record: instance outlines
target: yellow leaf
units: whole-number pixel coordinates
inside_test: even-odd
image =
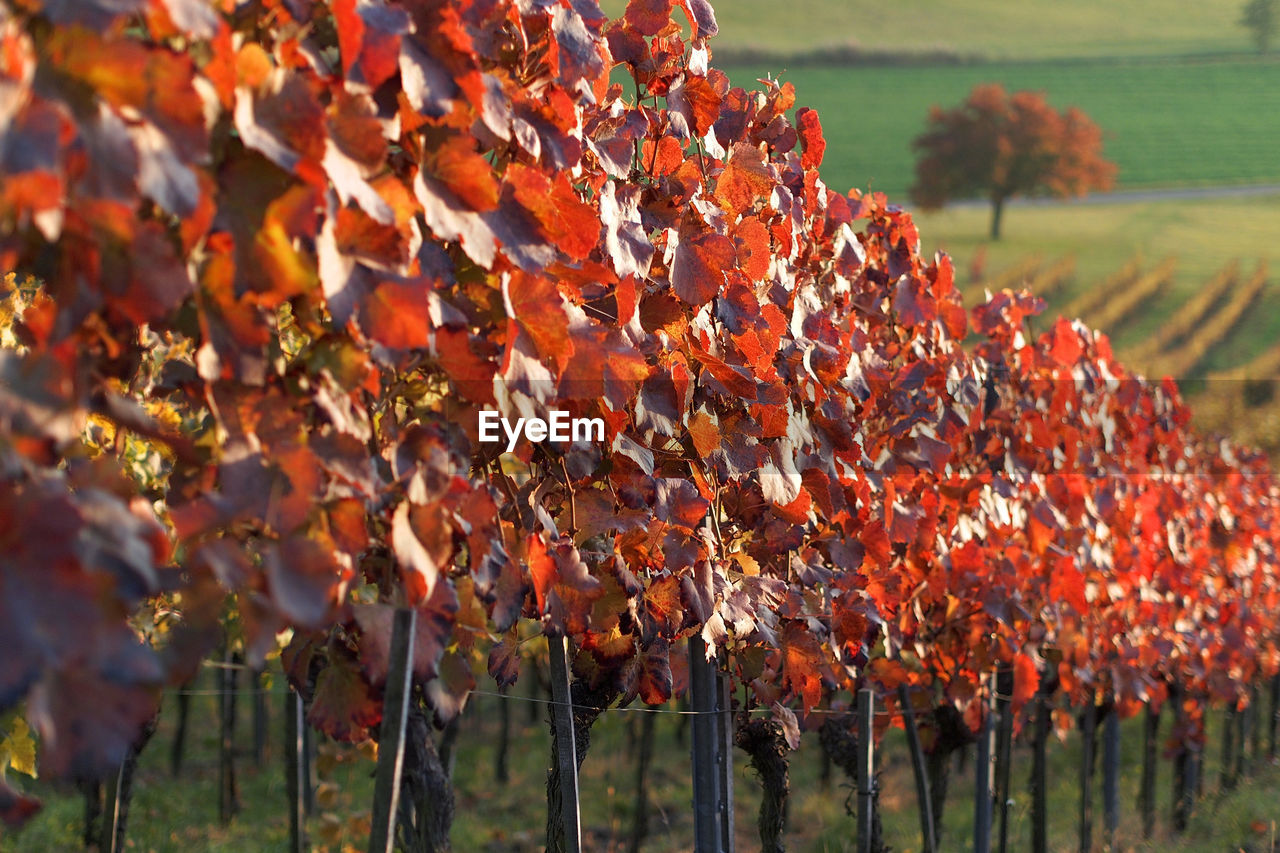
[[[755,576],[760,574],[760,568],[758,563],[755,559],[745,552],[740,551],[732,554],[732,558],[738,563],[744,575]]]
[[[36,764],[35,745],[28,724],[21,716],[15,716],[7,727],[8,731],[4,739],[0,741],[0,773],[9,768],[34,778],[37,774]]]

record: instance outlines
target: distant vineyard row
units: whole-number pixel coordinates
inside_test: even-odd
[[[1227,433],[1238,440],[1264,448],[1273,455],[1280,450],[1280,404],[1274,388],[1280,375],[1280,345],[1272,345],[1228,368],[1213,370],[1211,365],[1253,348],[1239,340],[1241,323],[1249,313],[1267,304],[1268,265],[1262,260],[1251,270],[1238,259],[1230,260],[1176,307],[1150,334],[1119,349],[1125,359],[1151,378],[1193,379],[1188,388],[1194,399],[1197,420],[1206,428]],[[979,303],[987,292],[1025,288],[1051,303],[1049,314],[1081,319],[1087,325],[1120,338],[1161,300],[1174,298],[1169,292],[1178,268],[1177,258],[1171,257],[1146,265],[1139,256],[1131,259],[1112,275],[1083,289],[1075,279],[1075,257],[1067,256],[1050,261],[1038,255],[1028,255],[963,290],[967,304]]]

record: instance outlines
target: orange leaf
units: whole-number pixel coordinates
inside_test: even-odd
[[[1033,657],[1024,653],[1019,653],[1014,660],[1014,679],[1013,702],[1015,708],[1021,707],[1034,696],[1039,685],[1039,672]]]

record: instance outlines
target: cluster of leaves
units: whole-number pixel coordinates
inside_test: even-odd
[[[1175,390],[1126,376],[1100,336],[1064,321],[1030,340],[1023,321],[1039,309],[1033,297],[1002,293],[975,311],[976,350],[946,256],[924,259],[911,217],[879,196],[829,191],[818,175],[825,145],[817,114],[796,105],[790,84],[738,89],[707,61],[716,18],[705,0],[638,0],[611,23],[591,0],[534,3],[272,0],[240,5],[181,0],[1,1],[0,19],[0,264],[43,282],[13,317],[14,342],[0,356],[0,713],[24,701],[49,774],[98,775],[116,766],[166,683],[180,683],[220,640],[229,613],[254,664],[290,629],[285,668],[307,698],[309,722],[338,739],[363,741],[379,724],[393,608],[416,607],[415,676],[439,721],[459,713],[475,680],[470,660],[483,653],[500,684],[514,680],[530,627],[574,640],[576,677],[605,694],[659,704],[684,688],[674,648],[695,631],[728,660],[756,703],[805,713],[862,684],[911,686],[974,714],[992,668],[1014,664],[1021,704],[1052,661],[1066,690],[1159,698],[1166,680],[1226,698],[1276,663],[1276,488],[1262,460],[1194,438]],[[510,456],[478,440],[481,410],[516,418],[560,410],[605,421],[605,442],[523,444]],[[129,616],[160,596],[168,628],[143,640]],[[30,807],[3,788],[0,814],[19,823]],[[157,462],[143,477],[130,460],[130,436]],[[610,82],[619,65],[635,85]]]

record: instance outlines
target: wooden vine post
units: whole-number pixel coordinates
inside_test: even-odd
[[[902,710],[904,727],[912,762],[921,828],[923,853],[936,853],[936,840],[934,836],[934,824],[928,774],[924,754],[915,721],[915,714],[910,702],[906,684],[898,684],[897,691],[899,703]]]
[[[1144,839],[1150,840],[1154,836],[1156,795],[1156,770],[1160,709],[1148,701],[1145,706],[1142,775],[1141,774],[1140,804]]]
[[[578,775],[571,689],[568,640],[563,637],[548,637],[552,701],[552,717],[556,746],[556,757],[560,788],[560,819],[563,827],[564,853],[582,853]]]
[[[1280,721],[1280,672],[1271,678],[1269,686],[1270,698],[1270,714],[1268,720],[1268,748],[1267,753],[1268,759],[1274,759],[1277,752],[1277,728]]]
[[[991,680],[985,709],[978,736],[975,765],[974,838],[974,850],[986,852],[991,849],[992,827],[993,783],[992,764],[995,753],[994,739],[995,735],[994,717],[996,713],[996,698],[995,681]]]
[[[1091,696],[1091,700],[1085,705],[1082,723],[1080,782],[1079,848],[1082,853],[1090,853],[1092,845],[1093,809],[1093,787],[1097,713],[1096,696]]]
[[[255,766],[261,767],[265,759],[268,724],[268,693],[266,672],[261,668],[257,668],[252,671],[250,682],[253,686],[253,716],[252,720],[253,746],[253,758]]]
[[[1237,709],[1236,715],[1237,725],[1234,781],[1237,782],[1248,773],[1246,759],[1248,742],[1250,736],[1251,714],[1251,706],[1241,709]]]
[[[873,841],[874,835],[873,820],[875,775],[874,768],[874,714],[875,708],[874,695],[870,689],[864,687],[857,693],[856,716],[857,738],[856,742],[857,758],[856,772],[857,822],[856,853],[873,853]]]
[[[302,735],[305,724],[302,697],[289,685],[284,694],[284,751],[286,770],[286,790],[289,803],[289,853],[301,853],[306,847],[305,816],[304,800],[302,792],[305,783],[303,755],[304,743]]]
[[[1240,713],[1234,705],[1230,705],[1224,712],[1222,735],[1222,748],[1220,772],[1220,791],[1225,793],[1234,789],[1237,783],[1236,770],[1236,737],[1239,727],[1238,718]]]
[[[235,772],[235,729],[237,710],[238,675],[241,665],[228,650],[223,656],[218,681],[219,686],[218,700],[220,724],[218,790],[218,817],[221,824],[227,824],[239,810],[238,791]]]
[[[100,853],[121,853],[126,847],[126,831],[132,796],[133,783],[140,753],[155,733],[158,722],[158,715],[150,719],[128,751],[116,774],[108,781],[105,799],[105,813],[101,815],[100,833],[96,840]],[[86,826],[86,847],[93,827],[89,822]]]
[[[412,689],[413,645],[417,612],[411,608],[398,608],[394,616],[378,752],[369,845],[369,853],[391,853],[395,845],[396,827],[405,745],[406,726]]]
[[[1001,853],[1007,853],[1009,829],[1008,810],[1010,799],[1010,772],[1011,768],[1013,723],[1012,702],[1014,687],[1014,672],[1011,666],[1001,666],[997,672],[996,681],[996,699],[997,719],[995,779],[996,801],[999,820],[999,833],[998,848]]]
[[[1120,726],[1118,706],[1113,705],[1104,720],[1103,743],[1103,802],[1105,841],[1107,849],[1114,850],[1117,830],[1119,823],[1119,778],[1120,756]]]
[[[690,688],[692,719],[692,742],[691,751],[695,830],[695,850],[699,853],[728,853],[733,850],[734,837],[733,826],[732,722],[730,712],[728,679],[715,660],[707,660],[705,642],[698,633],[689,638]]]
[[[1032,853],[1048,853],[1047,830],[1047,743],[1051,727],[1049,698],[1042,689],[1036,695],[1035,725],[1032,744],[1033,762],[1031,783],[1032,795]],[[1044,684],[1043,674],[1040,683]]]
[[[119,853],[120,849],[118,842],[120,838],[119,825],[121,814],[123,778],[126,772],[124,763],[117,773],[108,780],[105,793],[99,847],[102,853]]]
[[[301,730],[302,742],[302,750],[300,756],[303,784],[301,788],[302,801],[305,815],[310,818],[315,812],[316,805],[315,796],[318,785],[316,763],[317,747],[315,739],[315,731],[311,725],[304,725]]]
[[[1262,757],[1261,740],[1261,724],[1260,709],[1261,691],[1256,680],[1251,686],[1248,724],[1251,738],[1251,759],[1249,769],[1250,774],[1254,773],[1259,765]]]
[[[1173,806],[1173,831],[1180,833],[1186,829],[1197,795],[1201,780],[1200,773],[1199,751],[1185,742],[1179,746],[1179,751],[1175,760]],[[1184,727],[1187,714],[1184,706],[1185,696],[1183,689],[1175,686],[1172,696],[1175,702],[1175,710],[1177,725],[1180,730]]]

